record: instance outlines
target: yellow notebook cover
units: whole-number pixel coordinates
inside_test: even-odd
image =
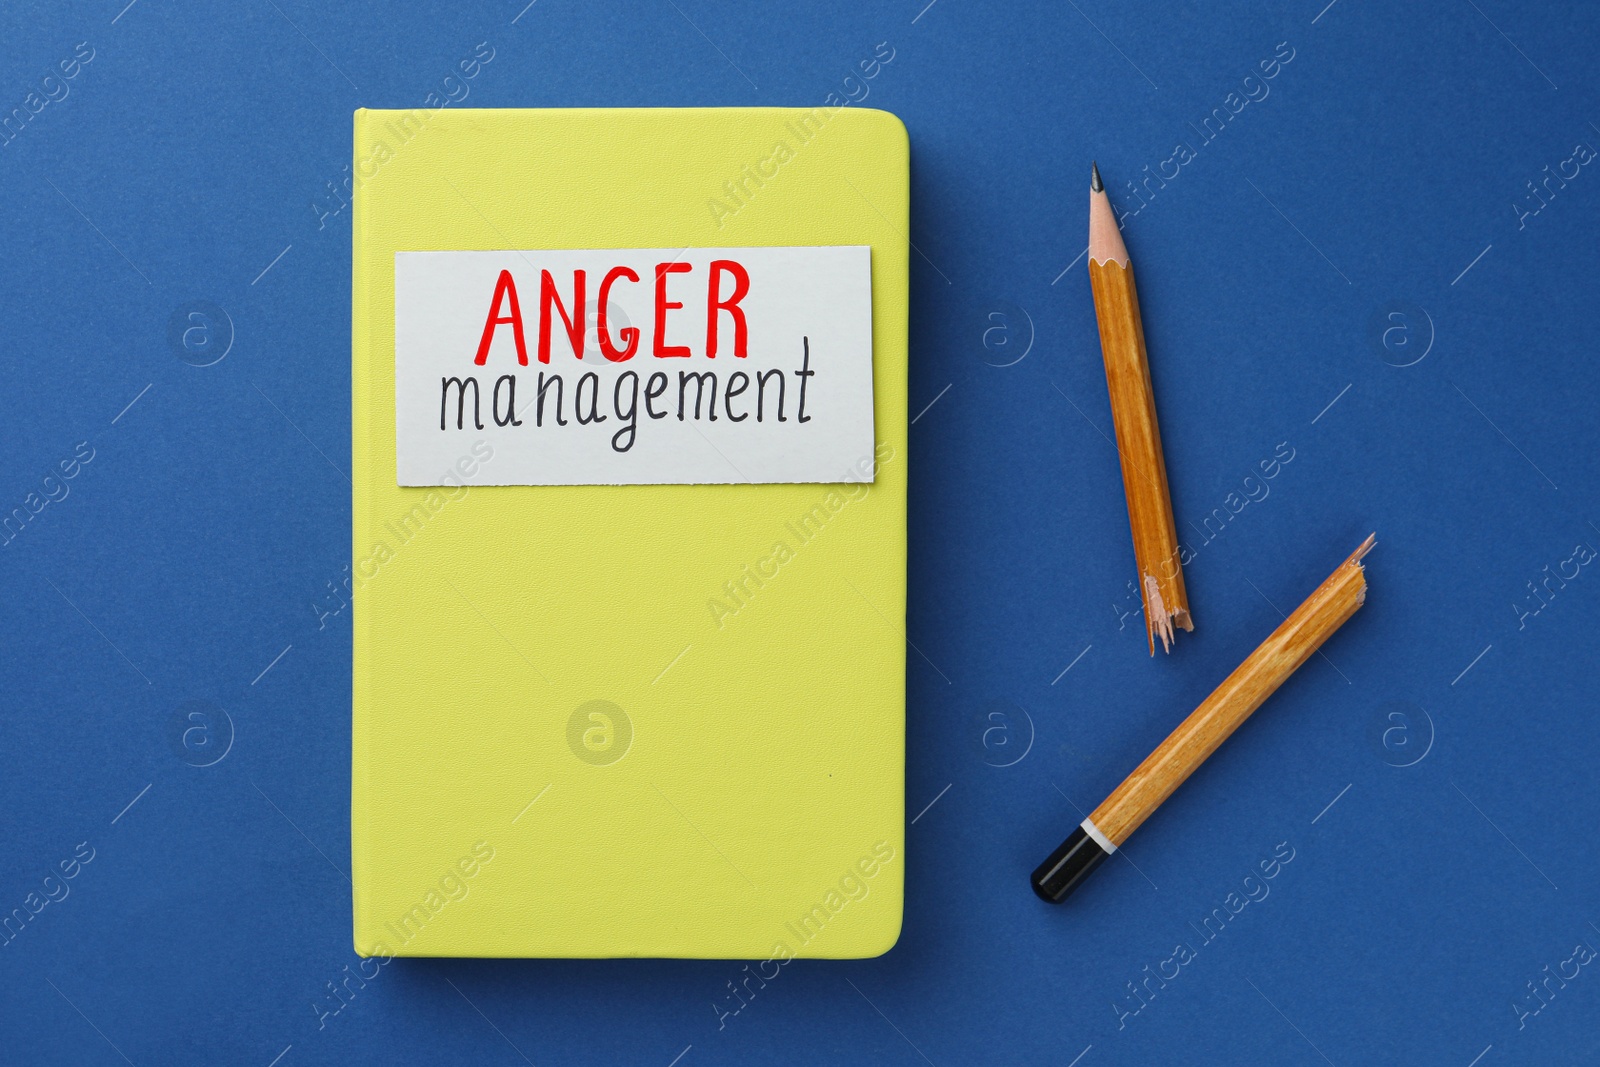
[[[887,952],[901,930],[904,870],[904,717],[909,151],[903,124],[879,110],[823,108],[359,111],[355,115],[353,315],[353,669],[352,864],[355,951],[380,956],[854,958]],[[630,336],[615,313],[603,361],[593,354],[601,323],[576,315],[582,274],[593,289],[607,256],[636,265],[637,286],[619,268],[613,292],[638,291],[689,349],[721,345],[709,412],[729,420],[754,409],[762,340],[751,327],[748,390],[735,400],[744,345],[736,300],[785,300],[726,266],[745,251],[765,271],[799,271],[822,287],[796,290],[780,313],[809,316],[806,338],[782,343],[784,364],[830,366],[829,330],[869,330],[862,384],[789,370],[788,421],[777,427],[781,382],[761,397],[768,422],[694,423],[681,380],[639,422],[636,440],[669,468],[646,484],[535,484],[515,464],[567,464],[557,451],[599,438],[582,421],[583,371],[603,369]],[[412,378],[433,389],[430,367],[397,375],[397,321],[404,369],[413,349],[446,352],[469,371],[478,328],[485,332],[481,383],[443,384],[436,411],[407,415]],[[639,304],[636,362],[611,365],[602,406],[620,426],[621,368],[637,366],[636,392],[658,364],[676,373],[691,362],[649,351],[650,305]],[[435,419],[423,444],[446,440],[459,456],[433,484],[418,484],[401,466],[437,471],[396,425]],[[478,302],[479,326],[428,333],[433,307],[457,288]],[[533,376],[565,372],[572,426],[534,408]],[[781,444],[792,439],[863,455],[833,478]],[[672,467],[676,455],[712,455],[667,434],[697,434],[727,461],[728,472]],[[472,435],[512,432],[501,419],[549,444],[511,455]],[[648,274],[641,249],[682,253],[684,275]],[[525,353],[510,293],[487,290],[509,262],[528,329]],[[866,395],[870,405],[835,436],[826,413]],[[570,462],[622,463],[623,436]],[[688,296],[710,270],[710,326]],[[809,379],[814,418],[801,427],[793,403]],[[579,266],[547,271],[565,291],[540,292],[540,265]],[[608,467],[590,480],[626,483]],[[514,403],[498,389],[513,374]]]

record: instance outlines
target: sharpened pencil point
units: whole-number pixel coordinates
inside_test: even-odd
[[[1091,168],[1091,192],[1102,192],[1104,187],[1096,162],[1092,161]]]

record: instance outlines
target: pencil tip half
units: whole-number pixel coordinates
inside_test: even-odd
[[[1104,188],[1101,176],[1098,170],[1097,163],[1092,161],[1091,168],[1091,192],[1102,192]]]

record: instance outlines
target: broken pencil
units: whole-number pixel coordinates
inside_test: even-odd
[[[1144,610],[1150,655],[1157,635],[1169,652],[1175,625],[1189,632],[1194,628],[1185,588],[1132,267],[1096,164],[1092,166],[1088,271],[1094,298]]]
[[[1060,903],[1108,856],[1112,854],[1239,726],[1365,602],[1366,583],[1361,560],[1376,541],[1371,535],[1146,758],[1033,873],[1030,881],[1037,895],[1051,903]]]

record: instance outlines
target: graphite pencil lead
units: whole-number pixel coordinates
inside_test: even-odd
[[[1091,192],[1101,192],[1104,188],[1100,174],[1098,170],[1097,163],[1092,161],[1091,184]]]

